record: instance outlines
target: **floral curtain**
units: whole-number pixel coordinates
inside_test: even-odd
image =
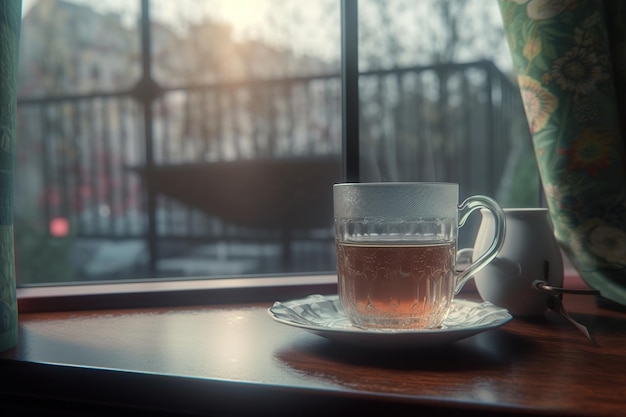
[[[1,0],[0,5],[0,352],[13,347],[17,342],[17,311],[13,235],[13,190],[14,156],[16,116],[16,81],[19,37],[21,20],[21,0]]]
[[[557,239],[585,281],[605,297],[620,304],[626,304],[626,196],[624,135],[626,131],[626,3],[619,0],[499,0],[505,30],[516,70],[544,189]]]

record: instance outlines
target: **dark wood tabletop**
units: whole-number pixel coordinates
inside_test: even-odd
[[[470,415],[547,415],[602,416],[626,415],[626,313],[598,307],[593,296],[565,295],[565,305],[573,317],[588,326],[597,344],[592,344],[567,321],[552,311],[536,320],[515,319],[501,327],[446,346],[422,350],[372,350],[341,345],[308,332],[274,322],[266,313],[269,303],[21,314],[19,347],[0,354],[1,386],[0,395],[4,405],[15,412],[31,407],[62,413],[104,409],[103,414],[132,410],[145,412],[223,415],[333,415],[358,409],[360,414],[442,412]]]

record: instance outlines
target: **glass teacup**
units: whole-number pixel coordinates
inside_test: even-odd
[[[458,184],[446,183],[346,183],[334,185],[334,208],[339,298],[348,317],[355,326],[367,328],[416,329],[439,327],[448,314],[454,296],[473,275],[496,257],[504,241],[505,219],[503,211],[495,201],[485,196],[471,196],[458,205]],[[470,214],[477,209],[486,209],[493,213],[495,224],[493,240],[487,250],[462,271],[456,270],[458,228],[463,225]]]

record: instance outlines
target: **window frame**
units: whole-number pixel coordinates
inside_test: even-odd
[[[221,277],[150,278],[109,282],[50,283],[18,286],[17,295],[20,312],[29,312],[119,308],[132,308],[271,301],[309,293],[336,293],[337,278],[334,272],[324,273],[302,273]],[[358,0],[340,0],[341,50],[341,67],[342,175],[340,181],[345,182],[358,182],[360,177],[359,105]],[[152,78],[150,48],[150,0],[139,0],[141,4],[141,25],[143,84],[137,85],[145,87],[146,100],[152,100],[149,82]],[[148,234],[154,247],[156,240],[156,223],[154,218],[148,218]],[[146,114],[144,118],[146,131],[151,129],[151,114],[145,105]],[[146,164],[151,165],[154,161],[148,159]]]
[[[337,277],[333,274],[305,274],[296,276],[289,275],[281,276],[257,276],[229,278],[169,279],[97,283],[64,284],[17,287],[18,309],[20,313],[87,310],[120,309],[204,305],[211,304],[232,304],[262,302],[272,302],[282,299],[304,296],[302,294],[329,294],[336,293]]]
[[[359,116],[359,79],[358,56],[358,0],[341,0],[340,24],[341,28],[341,58],[342,106],[342,142],[343,182],[358,182],[360,177]]]

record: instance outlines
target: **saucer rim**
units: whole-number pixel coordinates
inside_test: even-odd
[[[514,318],[506,309],[494,305],[494,307],[507,314],[508,316],[494,322],[482,325],[474,325],[465,327],[445,328],[413,329],[367,329],[354,326],[346,327],[326,327],[300,323],[276,316],[272,309],[277,307],[276,303],[267,309],[268,315],[274,320],[279,323],[319,333],[327,333],[365,335],[372,337],[393,336],[408,335],[412,336],[423,335],[438,335],[471,332],[476,333],[493,329],[502,326]],[[462,304],[476,308],[480,306],[483,302],[464,299],[455,299],[451,303]],[[299,299],[281,301],[282,304],[287,303],[301,302],[307,305],[306,301],[315,294]],[[338,302],[338,295],[334,294],[332,295],[320,295],[327,301]]]

